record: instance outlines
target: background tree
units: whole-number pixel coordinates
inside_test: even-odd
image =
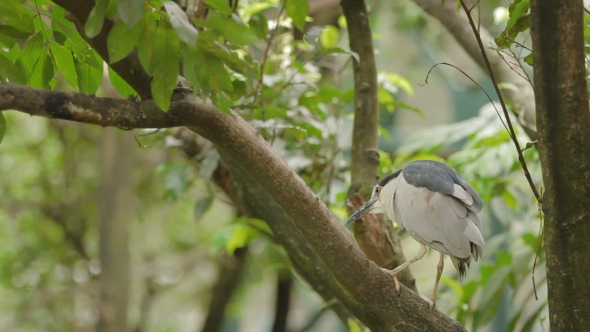
[[[585,177],[576,173],[584,163],[584,122],[588,112],[584,87],[583,20],[581,1],[571,6],[562,1],[529,9],[529,2],[478,4],[475,22],[483,43],[477,43],[464,12],[456,12],[456,3],[424,0],[378,3],[288,0],[280,2],[97,0],[10,0],[0,14],[0,110],[14,110],[41,117],[22,117],[13,112],[0,112],[0,138],[8,128],[0,159],[1,177],[2,297],[6,315],[2,330],[191,330],[286,329],[412,330],[444,331],[465,330],[527,331],[547,326],[543,236],[539,234],[538,207],[520,168],[519,156],[500,119],[513,118],[516,139],[523,148],[538,137],[529,76],[534,62],[540,158],[535,148],[524,149],[521,159],[528,162],[534,188],[541,186],[541,165],[546,189],[545,204],[551,325],[553,330],[579,330],[583,320],[571,315],[588,309],[587,304],[567,300],[584,294],[587,254],[580,244],[585,234]],[[401,278],[406,287],[395,297],[392,279],[377,266],[392,268],[404,260],[401,247],[414,250],[394,226],[371,217],[354,226],[355,240],[340,224],[350,210],[362,203],[378,176],[389,173],[414,159],[443,159],[473,183],[486,202],[486,255],[460,284],[448,269],[438,310],[432,310],[415,292],[428,295],[435,269],[427,260]],[[432,64],[445,60],[452,62],[492,92],[491,84],[475,66],[492,70],[514,115],[499,115],[472,83],[442,67],[435,69],[427,87],[418,88]],[[448,96],[440,93],[436,104],[421,109],[414,106],[436,98],[432,86],[448,85],[458,107],[456,122],[419,131],[398,125],[410,116],[423,113],[425,123],[440,116],[438,108]],[[421,35],[419,54],[435,55],[429,59],[403,56],[414,44],[409,39],[385,45],[392,23],[407,35]],[[560,14],[553,25],[534,24],[542,17]],[[274,293],[255,305],[251,305],[252,293]],[[534,53],[527,34],[530,21],[533,25]],[[419,6],[443,24],[424,18]],[[572,228],[561,225],[573,215]],[[567,160],[567,171],[555,162]],[[564,200],[575,187],[575,198]],[[274,279],[273,288],[262,286]]]

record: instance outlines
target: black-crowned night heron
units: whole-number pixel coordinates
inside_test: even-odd
[[[394,278],[397,292],[400,287],[396,277],[399,272],[424,256],[428,246],[440,252],[440,258],[437,268],[437,274],[433,294],[430,300],[430,306],[436,306],[436,295],[444,264],[444,254],[449,255],[460,276],[464,277],[472,254],[476,262],[482,255],[484,243],[482,227],[477,214],[483,209],[483,202],[480,196],[454,169],[440,162],[425,160],[412,162],[402,169],[384,178],[374,187],[371,199],[350,216],[347,224],[355,221],[368,213],[374,214],[383,213],[403,227],[421,246],[418,255],[393,270],[384,270]]]

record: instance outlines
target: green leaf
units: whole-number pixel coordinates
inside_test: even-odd
[[[328,26],[325,26],[320,35],[319,39],[321,44],[324,48],[328,49],[332,48],[336,46],[339,40],[339,31],[337,27],[330,25],[326,25]]]
[[[238,22],[239,18],[237,16],[227,17],[220,14],[210,16],[209,23],[213,25],[216,30],[220,32],[223,37],[231,43],[238,45],[248,45],[254,43],[258,38],[257,34],[252,29],[241,22]]]
[[[338,19],[338,25],[343,29],[347,29],[347,21],[345,16],[343,15],[341,15]]]
[[[520,204],[514,195],[513,195],[507,187],[502,193],[502,197],[507,206],[515,210],[520,210]]]
[[[292,19],[294,24],[299,30],[303,30],[305,25],[306,21],[307,14],[309,10],[309,5],[308,0],[286,0],[285,9],[287,13]]]
[[[137,96],[137,94],[134,89],[109,66],[108,71],[110,81],[113,86],[117,91],[119,93],[124,97],[127,98],[132,95]]]
[[[272,2],[271,1],[265,2],[267,1],[263,2],[252,2],[248,4],[244,9],[243,7],[243,16],[246,17],[250,17],[259,14],[263,11],[273,7],[274,6]]]
[[[418,108],[410,105],[406,103],[396,101],[395,105],[397,106],[395,107],[406,109],[416,113],[422,116],[423,117],[425,117],[425,114]]]
[[[183,47],[183,60],[184,76],[191,84],[195,89],[195,91],[202,90],[204,94],[208,94],[210,89],[207,83],[208,74],[206,65],[204,65],[206,60],[203,53],[196,47]]]
[[[0,12],[0,19],[5,25],[10,27],[21,32],[31,34],[35,32],[35,28],[33,20],[30,10],[24,6],[24,2],[16,1],[11,1],[11,3],[9,4],[4,3]]]
[[[257,67],[253,67],[251,62],[247,62],[239,56],[237,52],[232,52],[224,45],[218,41],[214,41],[213,43],[203,45],[203,48],[217,57],[218,57],[230,68],[234,71],[243,75],[247,77],[253,77],[257,78],[261,76],[258,75]],[[252,71],[255,71],[255,74],[252,74]]]
[[[74,25],[74,23],[65,18],[66,13],[64,9],[58,6],[54,6],[53,12],[51,16],[52,20],[52,30],[64,33],[73,43],[75,45],[79,48],[86,47],[87,43],[82,37],[79,32]],[[54,38],[59,39],[54,34]]]
[[[348,318],[347,323],[349,331],[350,332],[362,332],[360,325],[352,318]]]
[[[530,0],[516,0],[510,5],[509,9],[510,17],[507,23],[506,30],[509,30],[514,27],[517,23],[518,19],[526,15],[530,7]]]
[[[7,78],[11,82],[23,84],[27,83],[25,76],[20,68],[16,65],[9,59],[0,53],[0,78]]]
[[[178,63],[180,47],[178,38],[168,23],[160,21],[160,24],[157,30],[154,41],[152,57],[150,67],[150,71],[155,75],[164,64],[169,62],[171,58]],[[178,76],[178,70],[173,74]]]
[[[171,99],[175,86],[177,75],[175,75],[174,80],[171,80],[171,75],[155,75],[151,83],[151,87],[152,95],[154,101],[159,108],[164,111],[167,111],[170,105]],[[178,71],[178,67],[177,65],[176,71]]]
[[[377,95],[379,104],[383,105],[387,110],[391,113],[395,111],[395,100],[393,94],[383,88],[379,88],[378,91]]]
[[[233,91],[233,85],[230,77],[222,61],[218,58],[209,53],[204,53],[205,57],[208,68],[209,76],[208,80],[210,85],[214,87],[229,91]]]
[[[51,89],[54,85],[55,81],[53,79],[55,75],[55,69],[54,64],[52,58],[49,53],[45,53],[42,57],[37,60],[33,68],[29,82],[30,86],[45,89]]]
[[[79,91],[78,79],[76,69],[74,62],[73,56],[70,50],[65,47],[55,43],[50,43],[50,50],[57,67],[61,72],[68,82],[72,87]]]
[[[234,101],[233,100],[226,92],[219,90],[218,90],[213,93],[211,97],[212,101],[216,107],[220,110],[225,113],[230,114],[230,108],[234,105]]]
[[[25,31],[22,31],[12,26],[6,25],[0,25],[0,42],[4,43],[7,47],[11,47],[15,45],[18,41],[26,40],[33,33]]]
[[[6,131],[6,121],[4,117],[3,112],[0,112],[0,143],[1,143],[5,135]]]
[[[138,42],[140,33],[142,32],[141,25],[136,25],[133,29],[129,29],[127,25],[122,21],[118,21],[111,30],[107,38],[107,48],[109,56],[109,63],[115,63],[126,57],[134,48]]]
[[[198,31],[192,24],[189,20],[185,12],[175,2],[171,1],[164,2],[164,6],[170,17],[170,22],[172,26],[181,40],[191,46],[194,46],[197,42],[198,35]]]
[[[441,281],[454,291],[457,295],[459,299],[462,299],[464,295],[463,287],[460,283],[453,279],[443,275],[440,280]]]
[[[382,137],[385,138],[388,142],[392,142],[392,138],[390,134],[387,129],[380,125],[379,128],[379,132]]]
[[[514,38],[521,32],[529,28],[530,24],[530,16],[528,13],[530,6],[530,0],[516,0],[509,6],[509,13],[510,17],[504,30],[495,40],[496,44],[501,48],[506,48],[512,45]]]
[[[180,45],[177,37],[172,29],[162,24],[158,29],[156,37],[156,44],[159,48],[155,50],[152,65],[154,72],[154,76],[151,85],[151,90],[154,101],[162,110],[167,111],[169,107],[172,95],[176,85],[179,72],[179,59]]]
[[[228,15],[232,14],[232,9],[230,8],[227,0],[205,0],[205,3],[211,7],[223,13]]]
[[[525,56],[523,60],[524,60],[524,62],[531,66],[533,66],[533,53],[528,54],[530,55]]]
[[[537,235],[530,233],[526,233],[521,236],[521,237],[523,241],[526,245],[530,247],[531,251],[536,252],[538,247],[539,243]]]
[[[64,33],[59,31],[53,30],[52,32],[55,40],[59,45],[63,46],[67,40],[68,38]]]
[[[414,95],[414,91],[412,86],[410,82],[404,77],[398,74],[394,73],[384,73],[385,76],[388,81],[397,86],[403,90],[410,95]]]
[[[225,249],[229,254],[233,254],[237,248],[241,248],[245,246],[260,235],[258,231],[246,225],[238,224],[233,230],[230,236],[225,245]]]
[[[265,15],[264,15],[260,13],[255,13],[257,14],[252,15],[248,23],[249,23],[250,28],[254,31],[259,38],[263,39],[267,39],[268,27],[268,21]]]
[[[80,92],[87,94],[95,94],[102,80],[103,74],[103,62],[99,55],[94,50],[86,48],[78,54],[75,60],[76,71],[77,73]]]
[[[44,44],[44,39],[43,32],[38,32],[28,41],[18,59],[17,64],[22,68],[26,78],[28,82],[29,81],[34,67],[37,62],[43,55],[45,51]]]
[[[108,0],[97,0],[95,5],[90,14],[85,24],[84,29],[86,35],[90,38],[94,38],[99,34],[102,29],[107,9],[108,5]]]
[[[118,14],[121,19],[129,29],[135,27],[142,17],[145,5],[143,0],[118,0]]]
[[[204,215],[211,207],[214,200],[214,196],[208,196],[201,199],[196,203],[194,211],[194,218],[195,222],[197,222],[201,220]]]
[[[157,22],[151,15],[147,15],[145,21],[145,26],[140,36],[140,40],[143,42],[137,44],[138,50],[138,54],[140,62],[148,74],[153,75],[152,65],[154,54],[156,47]]]

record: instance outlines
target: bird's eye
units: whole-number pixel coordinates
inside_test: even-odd
[[[375,187],[374,192],[375,190],[375,194],[380,194],[382,188],[380,187]]]

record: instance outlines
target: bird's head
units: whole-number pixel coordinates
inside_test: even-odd
[[[351,215],[346,224],[349,224],[359,219],[367,213],[375,214],[386,213],[388,208],[392,208],[393,202],[393,196],[399,175],[400,175],[400,171],[398,171],[382,179],[373,189],[371,198],[367,202]]]

